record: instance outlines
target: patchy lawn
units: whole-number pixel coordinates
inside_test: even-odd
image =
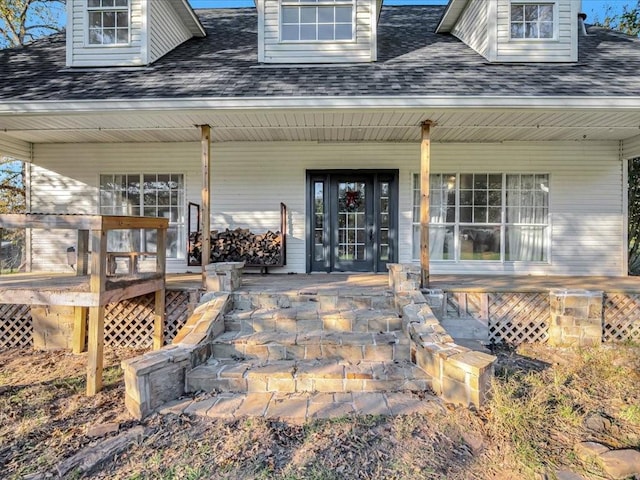
[[[58,464],[76,453],[118,434],[112,433],[96,438],[87,435],[92,425],[117,424],[121,433],[141,424],[145,431],[142,441],[131,443],[123,452],[97,466],[86,477],[112,479],[205,479],[210,478],[251,479],[525,479],[554,478],[558,470],[569,470],[589,479],[607,478],[595,462],[583,463],[574,453],[574,444],[591,439],[615,448],[640,448],[640,346],[620,345],[581,350],[553,349],[540,345],[528,345],[514,352],[500,351],[492,403],[480,411],[450,406],[441,413],[390,418],[375,416],[318,421],[299,426],[261,419],[218,421],[154,415],[140,423],[129,418],[123,406],[124,389],[119,361],[141,352],[123,349],[106,351],[105,389],[92,399],[84,396],[86,355],[76,356],[62,352],[37,352],[26,350],[5,350],[0,353],[0,478],[39,478],[55,472]],[[66,477],[77,478],[83,476],[73,471]]]

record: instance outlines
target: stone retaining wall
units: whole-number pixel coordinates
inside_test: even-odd
[[[224,315],[231,309],[232,303],[229,293],[208,293],[203,296],[199,305],[173,341],[173,344],[132,359],[124,360],[121,365],[124,371],[125,389],[125,405],[133,417],[142,419],[163,404],[176,399],[184,394],[186,373],[207,360],[211,353],[211,340],[224,331]]]
[[[431,377],[433,390],[446,401],[466,406],[473,405],[479,408],[488,400],[496,357],[481,352],[477,352],[455,344],[453,339],[442,326],[434,314],[430,303],[436,308],[442,308],[442,295],[438,292],[429,292],[425,297],[412,278],[415,274],[413,265],[403,265],[395,264],[390,267],[390,285],[393,289],[396,297],[396,304],[402,313],[404,330],[410,338],[411,360]]]

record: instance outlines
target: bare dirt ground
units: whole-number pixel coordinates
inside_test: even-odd
[[[130,442],[120,454],[108,457],[89,472],[69,471],[64,478],[144,479],[407,479],[554,479],[562,470],[574,472],[589,480],[607,478],[597,463],[583,463],[574,453],[575,443],[592,439],[614,448],[640,448],[640,346],[620,345],[581,350],[555,349],[533,344],[514,351],[500,351],[491,404],[478,411],[450,406],[428,415],[347,417],[295,425],[261,419],[217,421],[170,415],[154,415],[140,422],[131,419],[124,409],[122,373],[118,365],[121,359],[141,353],[133,350],[106,350],[105,389],[93,398],[84,397],[86,357],[62,352],[37,352],[21,349],[0,351],[0,478],[56,478],[59,464],[75,454],[139,426],[144,433],[140,441]],[[90,436],[92,427],[105,424],[118,427],[118,431],[96,437]]]

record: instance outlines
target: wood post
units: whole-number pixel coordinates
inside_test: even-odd
[[[75,315],[74,323],[72,351],[75,354],[79,354],[85,351],[86,347],[86,329],[87,315],[88,311],[87,307],[74,307],[74,317]]]
[[[98,297],[98,306],[89,308],[87,386],[87,395],[91,397],[102,389],[103,356],[104,342],[104,325],[105,307],[103,300],[106,287],[106,266],[107,232],[102,229],[90,231],[92,249],[90,285],[90,291]]]
[[[74,312],[75,317],[74,326],[72,350],[74,354],[80,354],[86,350],[87,314],[89,310],[85,307],[75,307]],[[88,274],[88,254],[89,230],[78,230],[77,235],[77,253],[76,276],[84,276]]]
[[[427,288],[429,284],[429,222],[430,214],[429,210],[430,182],[430,130],[434,123],[428,120],[421,123],[421,157],[420,180],[420,254],[421,276],[421,288]]]
[[[157,350],[161,349],[164,343],[165,304],[166,258],[166,241],[167,229],[157,229],[157,244],[156,267],[156,271],[162,275],[162,289],[155,291],[154,320],[153,349]]]
[[[202,272],[202,285],[206,288],[206,274],[205,269],[206,265],[210,263],[210,255],[211,251],[210,244],[210,217],[211,213],[210,202],[210,178],[211,156],[211,129],[209,125],[201,125],[201,151],[202,173],[203,179],[201,197],[202,207],[201,222],[202,242],[201,256]]]

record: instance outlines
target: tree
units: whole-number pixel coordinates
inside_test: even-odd
[[[26,209],[24,180],[25,170],[23,162],[9,158],[0,158],[0,214],[11,213],[24,213]],[[23,229],[17,230],[0,229],[0,274],[9,271],[19,270],[24,262],[25,233]]]
[[[65,4],[67,0],[0,0],[0,48],[23,45],[40,37],[63,30],[59,20]]]
[[[636,36],[640,36],[640,0],[637,0],[636,5],[632,6],[627,5],[623,6],[622,12],[618,12],[613,9],[611,5],[607,6],[605,10],[604,19],[601,21],[596,17],[594,25],[603,27],[622,32],[629,35]]]
[[[629,275],[640,275],[640,158],[629,160],[628,169],[628,226],[629,248],[628,269]]]
[[[0,0],[0,48],[21,46],[40,37],[61,31],[60,18],[67,0]],[[19,161],[7,158],[0,158],[0,213],[22,213],[26,211],[25,181],[26,177],[25,164]],[[0,272],[17,270],[24,262],[24,255],[25,235],[23,230],[17,231],[0,230]]]

